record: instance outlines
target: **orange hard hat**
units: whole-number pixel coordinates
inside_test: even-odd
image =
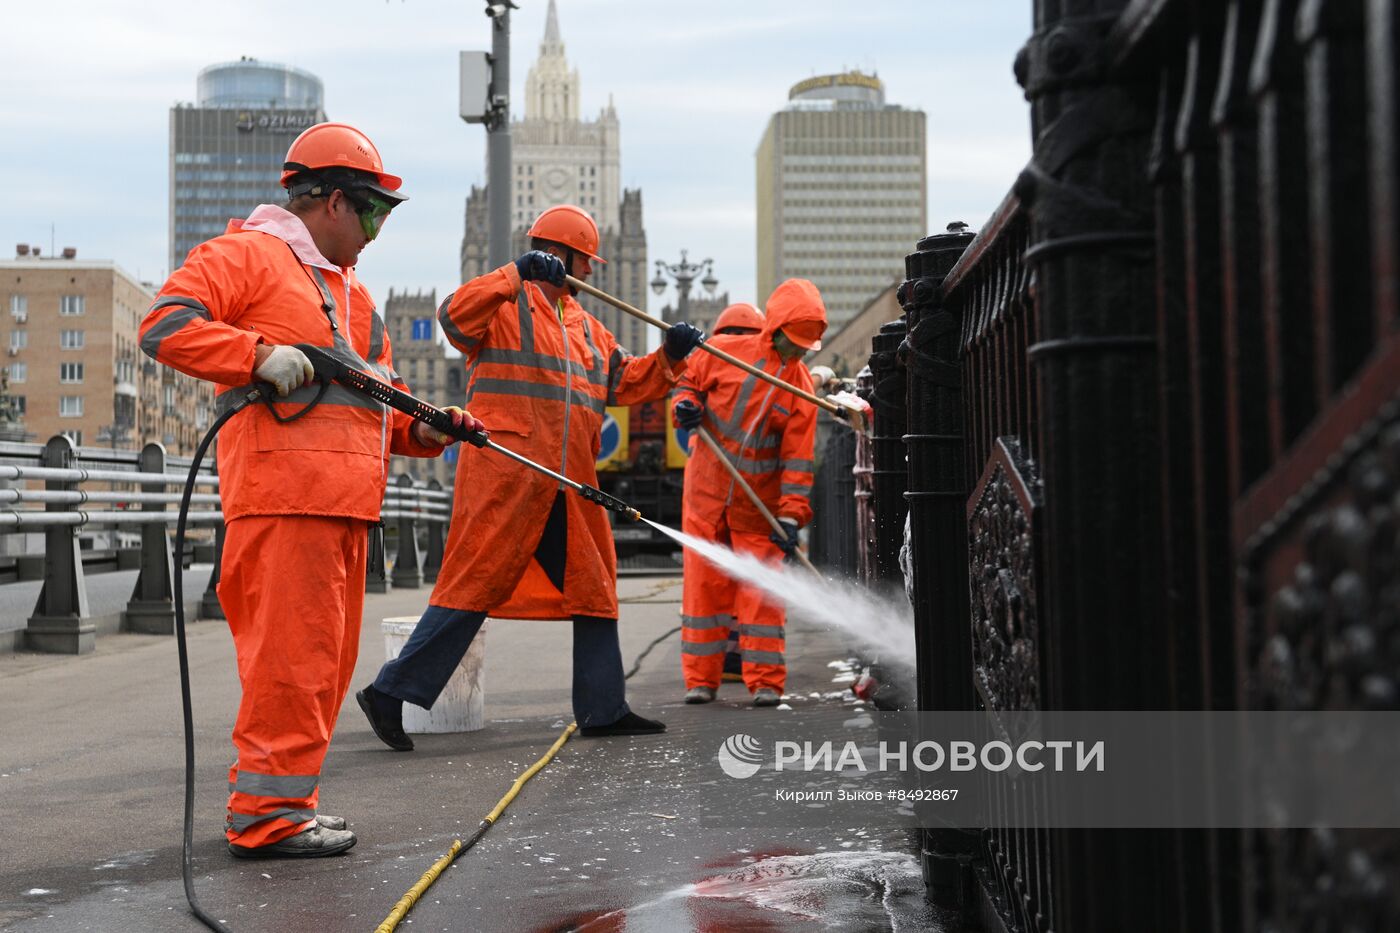
[[[287,153],[281,177],[281,185],[286,188],[293,177],[304,172],[335,168],[347,169],[375,176],[376,184],[372,183],[367,186],[395,201],[407,200],[405,196],[397,192],[403,182],[400,177],[386,173],[377,148],[365,134],[350,125],[329,122],[314,125],[302,132],[292,143]]]
[[[596,222],[585,210],[573,205],[559,205],[548,209],[538,216],[527,233],[529,237],[548,240],[573,249],[600,263],[607,262],[598,255],[599,233]]]
[[[716,333],[722,333],[728,328],[740,328],[757,332],[763,329],[763,315],[754,305],[747,303],[736,303],[725,308],[716,319],[713,329]]]

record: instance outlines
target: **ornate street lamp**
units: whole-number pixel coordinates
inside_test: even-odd
[[[656,274],[649,284],[658,296],[663,293],[668,283],[668,277],[675,281],[678,295],[677,320],[688,320],[688,308],[690,288],[697,277],[703,273],[705,278],[700,279],[700,284],[709,294],[713,294],[718,284],[713,272],[713,259],[707,258],[698,263],[693,263],[688,260],[688,251],[682,249],[680,262],[676,264],[669,264],[662,260],[655,260]]]

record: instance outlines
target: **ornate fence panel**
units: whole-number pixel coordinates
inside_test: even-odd
[[[911,257],[906,294],[911,508],[931,525],[914,539],[921,706],[1000,712],[1019,709],[1397,709],[1400,700],[1400,320],[1400,110],[1396,98],[1400,16],[1388,0],[1035,0],[1035,32],[1017,59],[1016,73],[1031,106],[1034,158],[936,292],[916,295],[930,241]],[[986,829],[971,848],[954,834],[926,833],[924,860],[934,898],[951,906],[977,904],[985,927],[1044,931],[1292,931],[1400,928],[1400,850],[1392,835],[1359,830],[1138,832]],[[962,575],[947,568],[959,522],[932,508],[936,491],[962,500]],[[1022,815],[1042,813],[1047,803],[1008,794],[993,805]]]

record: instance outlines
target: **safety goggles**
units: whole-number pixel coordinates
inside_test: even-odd
[[[363,189],[353,191],[341,189],[356,211],[363,231],[369,241],[373,241],[377,236],[385,220],[397,204],[380,196],[371,190]]]

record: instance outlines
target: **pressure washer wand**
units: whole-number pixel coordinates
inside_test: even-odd
[[[624,502],[592,486],[575,481],[490,440],[485,432],[468,430],[454,423],[451,414],[377,379],[345,363],[328,352],[326,348],[308,344],[297,344],[298,348],[310,359],[318,378],[327,383],[333,381],[404,413],[434,429],[480,448],[489,448],[527,467],[550,477],[576,492],[584,498],[605,508],[627,516],[635,521],[641,519],[641,513]]]

